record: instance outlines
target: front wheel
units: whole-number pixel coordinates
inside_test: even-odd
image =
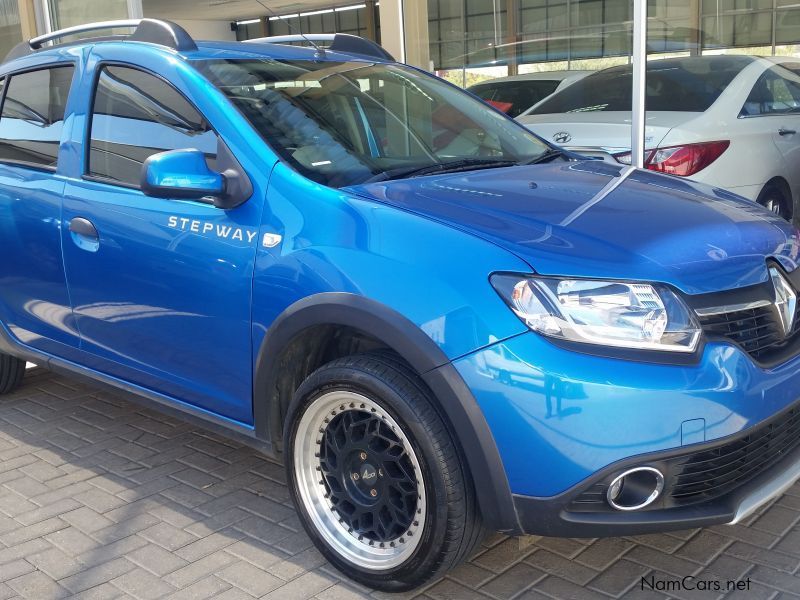
[[[364,585],[387,591],[404,591],[419,585],[463,560],[481,540],[483,530],[471,483],[452,438],[421,380],[405,364],[384,355],[361,355],[337,360],[318,369],[298,389],[289,410],[285,432],[287,444],[287,473],[293,497],[310,538],[331,563],[348,576]]]

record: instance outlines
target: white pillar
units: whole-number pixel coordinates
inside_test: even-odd
[[[381,45],[399,61],[426,69],[431,69],[430,58],[427,2],[420,0],[381,0],[379,7],[380,11]]]
[[[143,18],[143,13],[142,0],[127,0],[128,18],[132,19],[136,19]]]
[[[405,62],[405,35],[403,17],[403,0],[382,0],[379,5],[379,9],[381,32],[381,45],[400,62]]]
[[[644,168],[644,143],[646,120],[646,69],[647,55],[646,51],[647,31],[647,0],[633,0],[634,8],[633,31],[633,48],[632,63],[633,77],[631,139],[631,165],[640,168]]]

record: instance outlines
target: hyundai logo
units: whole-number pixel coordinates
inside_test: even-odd
[[[557,133],[553,135],[553,139],[556,143],[560,144],[564,144],[570,141],[572,138],[570,133],[562,131]]]

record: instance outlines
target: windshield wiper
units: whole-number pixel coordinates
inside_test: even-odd
[[[426,175],[446,173],[479,169],[507,167],[517,164],[515,160],[505,159],[468,158],[464,159],[451,161],[429,165],[410,167],[403,167],[382,172],[375,175],[363,183],[369,183],[422,176]]]
[[[565,150],[553,148],[534,158],[530,160],[517,163],[523,165],[533,165],[548,162],[556,158],[564,156],[568,153]]]

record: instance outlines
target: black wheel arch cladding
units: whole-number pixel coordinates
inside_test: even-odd
[[[474,481],[479,506],[486,526],[510,534],[521,533],[508,481],[496,443],[482,412],[470,390],[442,350],[416,325],[394,310],[373,300],[354,294],[337,292],[313,295],[298,301],[287,308],[271,324],[260,347],[256,362],[253,393],[256,436],[280,448],[278,441],[282,436],[285,400],[278,388],[282,368],[281,355],[296,337],[317,326],[334,326],[351,328],[379,341],[409,364],[427,385],[451,428]]]

